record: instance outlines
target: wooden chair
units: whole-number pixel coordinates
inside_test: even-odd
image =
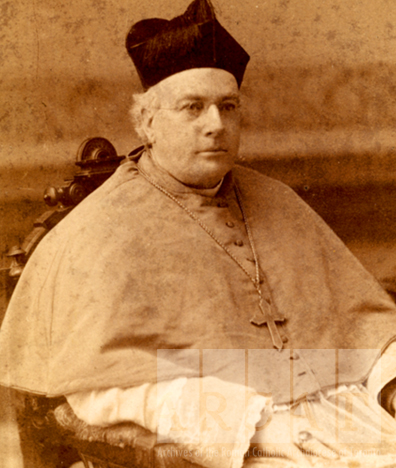
[[[17,391],[13,391],[13,402],[16,409],[18,427],[24,464],[24,468],[67,468],[72,464],[78,461],[83,461],[85,468],[200,468],[179,455],[169,456],[169,453],[177,454],[183,451],[175,444],[157,444],[157,436],[144,428],[134,423],[124,423],[105,428],[94,426],[90,426],[77,418],[64,398],[48,398]]]

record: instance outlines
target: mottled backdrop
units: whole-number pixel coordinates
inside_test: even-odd
[[[361,151],[374,150],[389,151],[394,136],[396,88],[396,3],[392,0],[282,0],[252,1],[219,0],[215,3],[220,20],[251,54],[251,61],[247,71],[244,92],[249,99],[245,125],[249,130],[266,132],[262,137],[266,145],[259,150],[269,154],[308,154],[348,150]],[[0,8],[1,105],[0,110],[1,152],[2,166],[32,164],[31,147],[35,148],[34,154],[42,163],[67,160],[71,145],[66,149],[65,144],[96,134],[104,135],[117,142],[122,151],[131,146],[131,128],[127,115],[131,93],[140,90],[136,74],[124,48],[125,35],[133,21],[154,16],[170,18],[184,11],[188,1],[83,0],[64,2],[57,0],[2,0]],[[54,145],[63,147],[54,154]]]

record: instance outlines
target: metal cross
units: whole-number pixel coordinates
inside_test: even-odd
[[[259,326],[266,324],[268,328],[274,347],[281,351],[283,344],[282,339],[279,332],[276,322],[282,322],[286,319],[278,314],[274,315],[269,304],[261,298],[259,304],[259,306],[262,314],[256,313],[255,316],[249,321],[253,324]]]

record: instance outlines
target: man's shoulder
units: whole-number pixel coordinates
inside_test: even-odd
[[[131,210],[134,206],[131,201],[136,199],[145,197],[144,191],[139,183],[139,179],[135,164],[131,161],[123,164],[99,187],[90,194],[81,202],[46,235],[41,244],[46,244],[50,241],[56,240],[57,243],[62,241],[69,242],[71,238],[75,238],[76,236],[87,237],[97,236],[101,234],[105,236],[112,232],[116,223],[123,217],[123,214]]]
[[[272,178],[254,169],[237,164],[233,171],[234,178],[241,187],[250,194],[257,197],[264,196],[267,198],[275,198],[278,205],[283,200],[293,200],[297,203],[304,203],[301,198],[297,195],[291,187],[280,181]]]
[[[259,218],[264,213],[267,220],[272,219],[277,223],[285,223],[289,226],[296,226],[303,223],[306,229],[308,225],[321,225],[325,231],[329,229],[320,217],[292,188],[280,181],[267,176],[253,169],[243,166],[237,165],[233,171],[233,178],[241,193],[245,204],[253,214]]]
[[[102,185],[93,192],[93,194],[103,195],[106,196],[115,191],[121,187],[126,183],[132,181],[138,177],[138,172],[136,163],[133,161],[125,160],[117,169]]]
[[[120,200],[121,205],[126,193],[131,192],[139,192],[140,185],[137,182],[139,178],[135,162],[126,162],[119,167],[101,186],[97,188],[77,206],[73,210],[67,217],[66,220],[76,216],[85,216],[89,213],[92,214],[108,209],[115,210],[117,206],[117,201]]]

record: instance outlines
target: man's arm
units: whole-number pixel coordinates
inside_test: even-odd
[[[206,466],[214,466],[222,468],[241,468],[245,452],[249,449],[250,441],[256,430],[256,423],[260,420],[263,410],[272,404],[271,398],[260,396],[253,390],[244,386],[208,376],[200,378],[183,378],[155,383],[149,383],[136,387],[124,389],[116,388],[105,390],[81,392],[67,396],[68,401],[77,416],[88,424],[106,426],[128,421],[136,423],[157,434],[157,441],[161,443],[172,443],[183,444],[188,450],[194,462]],[[219,454],[213,459],[213,452]]]

